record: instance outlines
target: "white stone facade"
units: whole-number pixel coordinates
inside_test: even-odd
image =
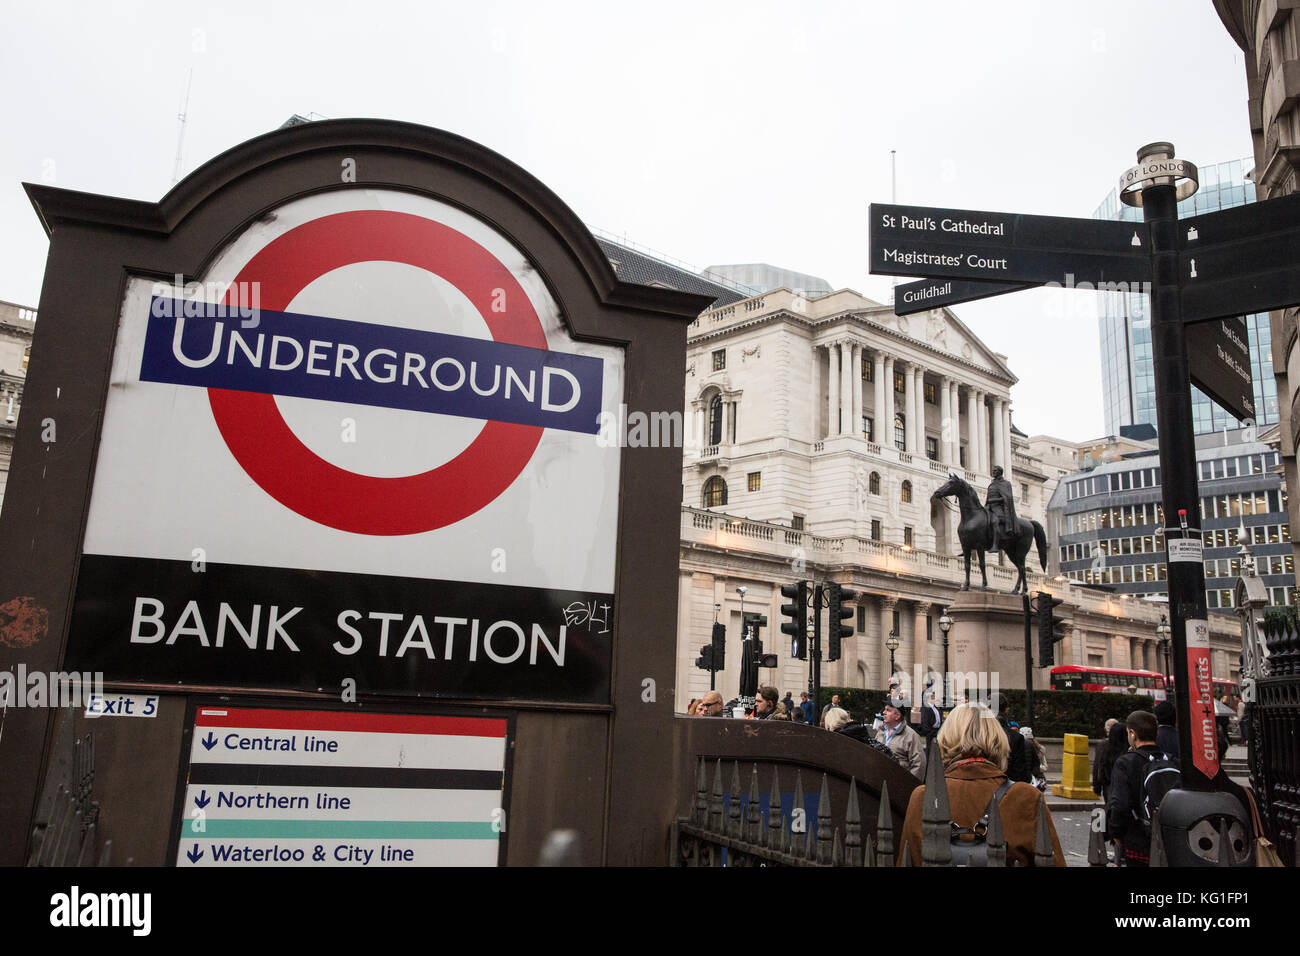
[[[840,662],[822,665],[822,683],[882,688],[891,668],[885,638],[894,630],[900,642],[894,658],[895,672],[943,668],[943,637],[937,621],[963,581],[955,502],[931,502],[931,494],[953,474],[963,477],[984,500],[992,465],[1001,465],[1016,492],[1018,512],[1046,526],[1045,483],[1058,477],[1011,427],[1010,387],[1016,380],[1002,357],[988,349],[949,311],[941,309],[906,317],[847,289],[813,299],[780,289],[704,312],[689,329],[686,361],[685,430],[677,689],[680,708],[709,689],[709,673],[693,666],[717,619],[728,627],[727,668],[716,677],[726,699],[737,693],[742,610],[767,615],[763,650],[778,655],[779,667],[759,677],[797,696],[807,685],[809,663],[790,658],[789,638],[781,634],[780,586],[804,579],[839,582],[860,592]],[[1152,660],[1159,607],[1100,596],[1040,574],[1036,549],[1029,556],[1030,589],[1054,591],[1072,604],[1075,618],[1058,662],[1125,665]],[[1010,591],[1015,571],[989,557],[989,586]],[[1002,687],[1024,687],[1022,674],[1002,677]],[[1231,642],[1231,632],[1216,625],[1215,642]],[[1049,686],[1044,668],[1034,680],[1038,688]]]

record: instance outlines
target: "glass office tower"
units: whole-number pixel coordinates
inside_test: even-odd
[[[1157,426],[1148,298],[1141,293],[1099,293],[1100,331],[1105,424],[1108,435],[1117,435],[1122,425],[1145,424]],[[1177,205],[1180,219],[1256,201],[1255,183],[1245,180],[1254,163],[1249,158],[1199,168],[1201,188],[1192,196]],[[1255,405],[1259,415],[1255,425],[1268,425],[1278,422],[1278,402],[1271,355],[1271,331],[1267,312],[1246,316],[1252,365]],[[1193,386],[1193,408],[1194,430],[1198,434],[1242,427],[1238,421]],[[1094,218],[1137,222],[1142,220],[1142,209],[1121,204],[1114,189],[1094,213]]]

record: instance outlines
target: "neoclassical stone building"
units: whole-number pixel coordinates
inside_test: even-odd
[[[761,677],[797,694],[807,683],[808,663],[791,658],[788,638],[780,634],[780,586],[802,579],[838,581],[860,592],[840,662],[823,665],[823,683],[883,688],[890,672],[889,633],[898,637],[894,671],[943,670],[943,636],[937,622],[963,581],[955,502],[933,501],[930,495],[954,473],[985,497],[992,465],[1001,465],[1015,488],[1019,514],[1046,523],[1044,485],[1059,474],[1028,454],[1028,440],[1011,425],[1010,388],[1016,380],[1003,357],[988,348],[951,312],[941,309],[906,317],[849,289],[813,297],[783,288],[739,298],[732,292],[694,322],[688,334],[679,605],[677,694],[683,705],[709,688],[709,675],[694,665],[716,619],[728,627],[728,655],[717,685],[729,697],[738,687],[741,611],[767,615],[764,650],[778,654],[779,666]],[[1030,586],[1066,597],[1069,636],[1057,662],[1160,669],[1156,627],[1161,607],[1034,574]],[[1237,637],[1230,620],[1214,623],[1217,661],[1226,671]],[[989,586],[1010,590],[1014,570],[989,562]],[[1024,673],[999,675],[1001,687],[1024,687]],[[1046,688],[1049,674],[1040,669],[1034,684]]]

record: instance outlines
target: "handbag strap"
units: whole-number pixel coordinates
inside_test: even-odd
[[[1262,823],[1262,821],[1252,789],[1245,786],[1244,791],[1247,796],[1251,811],[1253,825],[1255,829],[1255,834],[1257,839],[1266,835]]]

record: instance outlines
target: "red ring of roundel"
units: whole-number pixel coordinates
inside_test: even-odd
[[[453,460],[421,474],[388,478],[358,475],[324,460],[303,444],[284,421],[272,395],[208,388],[210,407],[228,449],[252,480],[283,505],[314,522],[343,531],[371,535],[407,535],[448,526],[480,510],[507,489],[526,466],[541,439],[543,427],[488,421],[479,436]],[[476,306],[495,341],[547,349],[540,318],[512,273],[490,252],[463,234],[443,224],[412,214],[379,209],[334,213],[300,225],[270,242],[247,263],[235,281],[260,283],[260,306],[282,312],[303,287],[329,271],[358,262],[393,261],[428,270],[453,284]],[[510,308],[504,313],[491,309],[503,289]]]

